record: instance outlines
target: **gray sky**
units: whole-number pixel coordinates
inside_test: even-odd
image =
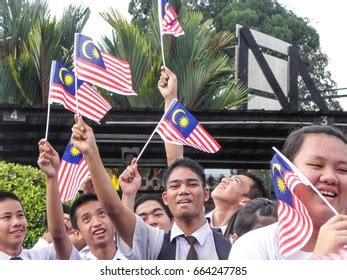
[[[322,1],[312,0],[278,0],[278,2],[286,6],[288,10],[292,10],[297,15],[304,18],[309,18],[311,26],[315,28],[320,36],[321,50],[328,55],[329,60],[328,69],[331,71],[333,80],[338,84],[338,88],[347,88],[347,77],[346,73],[347,53],[347,38],[345,30],[347,25],[346,8],[346,2],[339,0]],[[347,94],[347,90],[340,91],[340,94]],[[347,99],[343,97],[343,103],[347,105]]]
[[[338,83],[338,88],[347,87],[347,80],[345,67],[347,62],[347,37],[345,34],[345,29],[347,25],[346,8],[345,1],[337,0],[324,1],[310,0],[278,0],[278,2],[284,5],[300,17],[308,18],[311,25],[319,32],[322,51],[328,55],[329,59],[328,69],[331,71],[333,80]],[[100,17],[99,13],[105,11],[110,7],[117,8],[128,20],[130,17],[127,12],[129,0],[48,0],[52,14],[59,16],[62,14],[63,8],[71,4],[82,4],[89,7],[92,11],[91,16],[85,28],[84,33],[95,40],[99,39],[101,35],[107,35],[111,34],[111,29],[105,21]],[[347,98],[341,100],[347,108]],[[340,91],[341,94],[347,94],[347,90]]]

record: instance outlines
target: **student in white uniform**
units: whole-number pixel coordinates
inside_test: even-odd
[[[223,178],[219,184],[214,189],[210,194],[216,208],[207,214],[206,217],[211,227],[218,229],[224,234],[229,221],[238,210],[252,199],[260,197],[268,197],[268,191],[261,179],[251,173],[246,173],[232,176],[228,178]],[[161,76],[158,83],[158,87],[165,101],[165,110],[167,110],[174,99],[177,98],[177,80],[175,74],[166,67],[162,67]],[[169,166],[176,160],[183,157],[184,151],[184,147],[181,145],[176,145],[168,143],[165,143],[167,161]]]
[[[328,201],[335,208],[338,213],[342,213],[347,206],[347,140],[342,132],[335,128],[327,126],[312,125],[300,129],[291,133],[288,137],[283,148],[283,154],[296,165],[299,169]],[[277,223],[269,226],[252,231],[244,235],[234,244],[229,256],[229,260],[250,259],[267,259],[271,260],[296,259],[308,259],[312,257],[312,253],[315,249],[320,228],[335,214],[332,211],[320,197],[313,191],[311,187],[306,187],[304,192],[299,197],[305,206],[313,222],[313,232],[311,237],[305,246],[300,250],[289,257],[285,257],[279,253],[278,234],[278,228]]]
[[[95,194],[83,194],[76,198],[71,207],[71,220],[73,228],[81,235],[86,242],[87,246],[80,251],[81,259],[88,260],[94,260],[98,259],[103,260],[115,260],[126,259],[123,255],[117,248],[115,242],[115,236],[116,232],[113,224],[102,207]]]
[[[27,229],[27,222],[21,201],[19,199],[14,193],[4,191],[0,191],[0,260],[8,260],[12,259],[19,260],[51,260],[55,259],[55,253],[52,245],[41,248],[23,249],[23,242]],[[71,257],[74,258],[73,254]]]
[[[77,198],[72,205],[70,214],[72,225],[81,235],[89,248],[84,249],[77,259],[98,259],[109,260],[123,258],[120,254],[117,255],[117,248],[114,241],[115,233],[115,228],[97,198],[95,194],[84,194]],[[49,228],[59,259],[67,259],[70,255],[76,249],[67,234],[65,229],[62,208],[58,186],[58,177],[59,155],[47,141],[43,139],[39,142],[40,156],[39,154],[38,164],[46,176],[47,192],[47,212]]]
[[[125,169],[121,175],[120,186],[122,190],[122,203],[127,206],[130,210],[134,211],[137,215],[141,217],[146,224],[163,229],[166,233],[171,230],[173,221],[173,217],[170,211],[167,206],[163,204],[162,198],[160,194],[139,194],[136,200],[137,193],[141,186],[141,181],[137,180],[133,180],[135,176],[140,177],[138,173],[136,159],[133,159],[130,165]],[[131,182],[134,184],[127,184]]]
[[[203,211],[204,203],[209,198],[209,192],[206,186],[206,179],[202,167],[192,160],[184,159],[177,161],[170,166],[164,180],[164,184],[167,189],[163,194],[163,201],[169,208],[174,217],[174,224],[169,235],[165,236],[164,231],[145,224],[141,218],[136,215],[122,203],[118,195],[114,190],[111,180],[102,163],[92,129],[84,122],[80,116],[75,116],[75,123],[73,127],[72,144],[83,153],[91,175],[96,192],[104,208],[116,227],[120,239],[118,243],[121,251],[127,258],[136,259],[225,259],[230,249],[230,242],[224,239],[221,234],[213,232],[205,219]],[[173,245],[174,249],[164,251],[164,247],[169,247]],[[142,178],[138,175],[133,179],[139,182]]]

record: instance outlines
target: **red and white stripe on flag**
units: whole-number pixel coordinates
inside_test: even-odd
[[[162,33],[167,34],[171,34],[177,37],[181,35],[184,35],[184,32],[179,22],[178,21],[178,17],[177,15],[171,6],[169,6],[163,18],[162,19]]]
[[[77,58],[76,70],[78,75],[78,78],[89,82],[105,89],[119,94],[126,95],[137,95],[133,88],[131,73],[129,63],[123,60],[117,58],[105,52],[101,52],[102,57],[106,68],[106,70],[98,65],[94,64],[80,58]]]
[[[100,121],[111,108],[111,104],[96,91],[91,85],[86,82],[84,82],[79,88],[77,92],[78,106],[78,110],[81,115],[97,122],[100,123]],[[50,93],[49,102],[52,103],[53,102],[61,104],[67,109],[75,113],[77,112],[76,105],[76,98],[74,95],[67,93],[62,85],[56,84],[52,84],[50,88]]]
[[[82,180],[86,178],[89,174],[89,170],[86,163],[83,158],[79,164],[74,164],[61,160],[61,161],[58,173],[58,181],[61,200],[63,202],[71,200],[75,198],[80,187]]]
[[[279,236],[279,245],[280,253],[285,256],[288,256],[298,251],[307,243],[311,236],[313,230],[313,226],[312,221],[306,208],[302,202],[297,197],[294,191],[296,186],[303,184],[301,180],[292,172],[285,172],[283,178],[286,185],[291,190],[293,199],[293,207],[291,207],[287,204],[278,199],[278,214]]]
[[[181,145],[187,145],[203,151],[209,153],[216,153],[221,147],[217,141],[199,124],[195,127],[191,134],[186,138],[168,121],[164,118],[158,126],[157,131],[164,141],[174,144]]]

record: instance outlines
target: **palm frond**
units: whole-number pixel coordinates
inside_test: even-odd
[[[71,57],[74,38],[74,33],[82,29],[89,15],[89,9],[71,6],[65,11],[61,20],[57,22],[55,18],[51,19],[47,3],[39,0],[29,5],[27,1],[10,1],[11,3],[5,12],[13,17],[7,17],[7,24],[12,33],[8,33],[13,37],[13,46],[5,64],[8,68],[7,75],[1,79],[6,92],[10,90],[10,86],[15,89],[15,94],[19,95],[17,100],[23,100],[24,103],[34,106],[44,106],[47,102],[49,83],[51,60],[59,60],[66,62]],[[1,8],[7,0],[0,0]]]
[[[139,95],[135,97],[123,97],[113,95],[113,98],[120,100],[119,104],[128,104],[125,106],[136,106],[145,107],[155,105],[154,99],[152,99],[147,96],[149,92],[153,91],[156,86],[155,78],[158,76],[160,64],[157,60],[153,59],[153,52],[147,39],[140,31],[136,25],[129,23],[115,9],[111,9],[107,12],[102,14],[103,18],[113,27],[114,35],[112,39],[104,37],[103,41],[106,51],[116,56],[129,62],[131,70],[134,88]],[[129,101],[125,102],[125,98]],[[153,67],[158,67],[157,69]]]

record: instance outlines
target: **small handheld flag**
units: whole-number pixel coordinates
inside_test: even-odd
[[[185,34],[179,22],[178,21],[178,17],[172,6],[170,4],[168,0],[158,0],[158,2],[161,1],[161,8],[160,15],[161,29],[163,34],[171,34],[177,37]]]
[[[186,145],[191,146],[202,151],[210,153],[216,153],[221,147],[217,141],[203,128],[192,114],[181,104],[180,104],[176,98],[172,103],[162,119],[156,128],[156,132],[161,136],[164,141],[174,144],[181,145]]]
[[[137,163],[156,131],[160,135],[163,140],[169,143],[180,145],[187,145],[209,153],[216,153],[221,147],[217,141],[201,126],[195,118],[184,106],[179,103],[177,99],[174,99],[154,130],[142,149],[137,157]]]
[[[49,100],[49,104],[54,103],[62,104],[65,108],[75,113],[77,112],[77,100],[78,98],[78,113],[90,119],[100,123],[100,121],[111,108],[110,103],[88,83],[83,81],[77,80],[77,98],[75,92],[75,76],[73,71],[61,62],[56,61],[52,61],[52,74],[50,83]]]
[[[101,51],[96,47],[91,38],[78,33],[75,33],[75,62],[77,75],[79,79],[86,81],[112,92],[124,95],[136,95],[136,94],[132,87],[132,81],[129,63],[117,58],[107,53]]]
[[[279,237],[279,249],[281,254],[285,256],[291,255],[301,249],[308,241],[311,237],[313,229],[312,221],[305,206],[296,195],[300,191],[306,191],[307,186],[301,181],[297,175],[283,159],[281,156],[276,153],[273,157],[270,164],[271,166],[271,172],[274,190],[278,203],[278,215]]]
[[[74,199],[77,193],[83,179],[84,179],[89,175],[89,171],[86,163],[83,157],[83,154],[69,142],[61,159],[60,165],[58,173],[58,181],[61,200],[63,202]]]
[[[164,49],[163,38],[163,34],[171,34],[177,37],[181,35],[184,35],[184,32],[181,26],[178,21],[178,17],[171,5],[169,4],[168,0],[158,0],[158,13],[159,25],[160,35],[161,51],[163,63],[164,67],[166,65],[165,60]]]

